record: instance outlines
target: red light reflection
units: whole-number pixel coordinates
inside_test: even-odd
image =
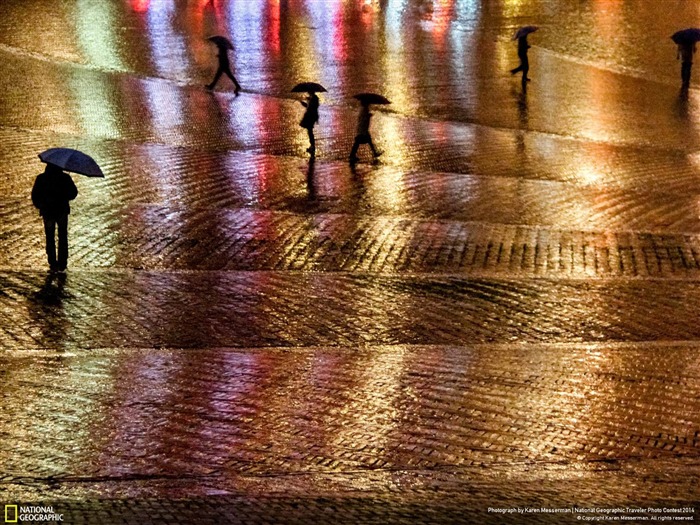
[[[131,5],[133,10],[140,13],[146,12],[149,8],[150,0],[131,0]]]

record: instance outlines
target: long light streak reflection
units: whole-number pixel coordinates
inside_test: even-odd
[[[174,27],[176,17],[179,16],[175,4],[168,0],[153,0],[147,12],[148,36],[155,68],[159,76],[181,80],[189,79],[190,61],[188,52],[189,46],[185,39]]]
[[[120,42],[117,31],[120,26],[116,19],[113,2],[95,2],[88,0],[78,0],[77,9],[80,14],[75,20],[77,33],[80,45],[92,63],[102,68],[122,70],[126,69],[119,54]]]

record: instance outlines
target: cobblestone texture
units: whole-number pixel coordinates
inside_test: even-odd
[[[679,97],[670,34],[698,16],[693,3],[621,2],[405,2],[165,1],[44,2],[32,0],[4,0],[0,5],[0,454],[0,504],[53,505],[69,524],[213,523],[572,523],[601,513],[496,513],[492,509],[630,508],[627,517],[668,517],[649,508],[695,508],[678,514],[700,520],[700,334],[696,313],[700,306],[700,163],[696,89]],[[75,177],[80,191],[70,218],[71,253],[68,274],[46,274],[40,220],[28,197],[43,148],[77,147],[96,157],[107,176],[101,180]],[[358,110],[351,95],[368,89],[384,93],[394,102],[373,116],[373,135],[384,152],[379,163],[346,164]],[[227,83],[211,94],[202,87],[212,76],[213,51],[204,36],[228,33],[236,44],[234,68],[245,91],[234,98]],[[318,157],[309,162],[299,103],[289,90],[302,77],[325,84],[317,133]],[[524,93],[507,72],[515,58],[514,28],[530,23],[541,26],[530,49],[533,80]]]

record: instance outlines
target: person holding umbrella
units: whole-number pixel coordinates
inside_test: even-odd
[[[685,42],[678,45],[677,59],[681,59],[681,72],[682,86],[685,90],[689,88],[693,60],[693,56],[696,51],[696,47],[695,43]]]
[[[318,96],[313,92],[309,92],[306,101],[301,101],[301,103],[306,109],[306,110],[299,125],[307,130],[310,145],[306,151],[309,152],[312,157],[315,156],[315,139],[313,129],[319,118],[319,114],[318,112],[320,101]]]
[[[527,41],[527,37],[530,33],[534,32],[539,28],[536,26],[526,26],[519,29],[513,38],[518,40],[518,56],[520,60],[520,65],[510,71],[512,75],[522,71],[522,81],[523,85],[531,79],[528,77],[529,67],[528,50],[530,46]]]
[[[377,150],[374,145],[369,131],[372,114],[370,111],[370,104],[388,104],[391,102],[381,95],[370,93],[362,93],[354,96],[361,103],[361,107],[358,119],[355,139],[350,153],[349,160],[350,164],[355,164],[359,160],[357,153],[360,145],[364,144],[368,144],[376,160],[382,153]]]
[[[313,158],[315,155],[315,146],[314,127],[319,119],[319,109],[320,101],[317,92],[326,92],[326,89],[320,84],[313,82],[305,82],[295,85],[291,92],[304,92],[308,94],[306,101],[299,101],[306,110],[299,125],[307,130],[310,145],[306,150]]]
[[[690,84],[693,56],[696,50],[696,43],[700,38],[700,29],[696,28],[688,28],[674,33],[671,38],[677,45],[677,59],[681,59],[681,69],[682,89],[687,90]]]
[[[51,272],[66,270],[68,255],[68,216],[70,212],[69,202],[77,197],[78,191],[71,177],[59,167],[47,162],[44,172],[37,176],[31,194],[33,204],[38,209],[43,220],[46,244],[46,252]],[[58,231],[58,253],[56,253],[56,227]]]
[[[228,54],[228,50],[233,50],[233,45],[226,37],[220,36],[211,36],[208,40],[215,44],[218,50],[217,59],[218,57],[218,67],[213,80],[210,84],[206,85],[206,89],[213,90],[220,78],[224,73],[231,79],[234,84],[235,88],[234,92],[237,97],[241,89],[241,87],[231,71]]]
[[[53,148],[40,153],[39,158],[47,164],[44,172],[38,175],[34,183],[31,194],[32,201],[43,219],[48,263],[52,272],[65,270],[67,266],[68,254],[68,216],[70,212],[69,202],[77,197],[78,191],[71,177],[62,170],[72,171],[93,177],[103,177],[102,172],[93,159],[81,152],[67,148]],[[56,251],[56,229],[58,233],[58,251]]]

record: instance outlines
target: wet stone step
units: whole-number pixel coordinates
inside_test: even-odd
[[[700,329],[690,313],[700,306],[700,282],[690,280],[650,279],[551,280],[547,279],[488,279],[462,276],[396,275],[361,273],[190,271],[174,272],[70,271],[67,275],[8,271],[0,273],[0,307],[4,320],[0,333],[0,344],[7,349],[117,347],[284,346],[330,344],[454,344],[462,341],[483,342],[698,340]]]

